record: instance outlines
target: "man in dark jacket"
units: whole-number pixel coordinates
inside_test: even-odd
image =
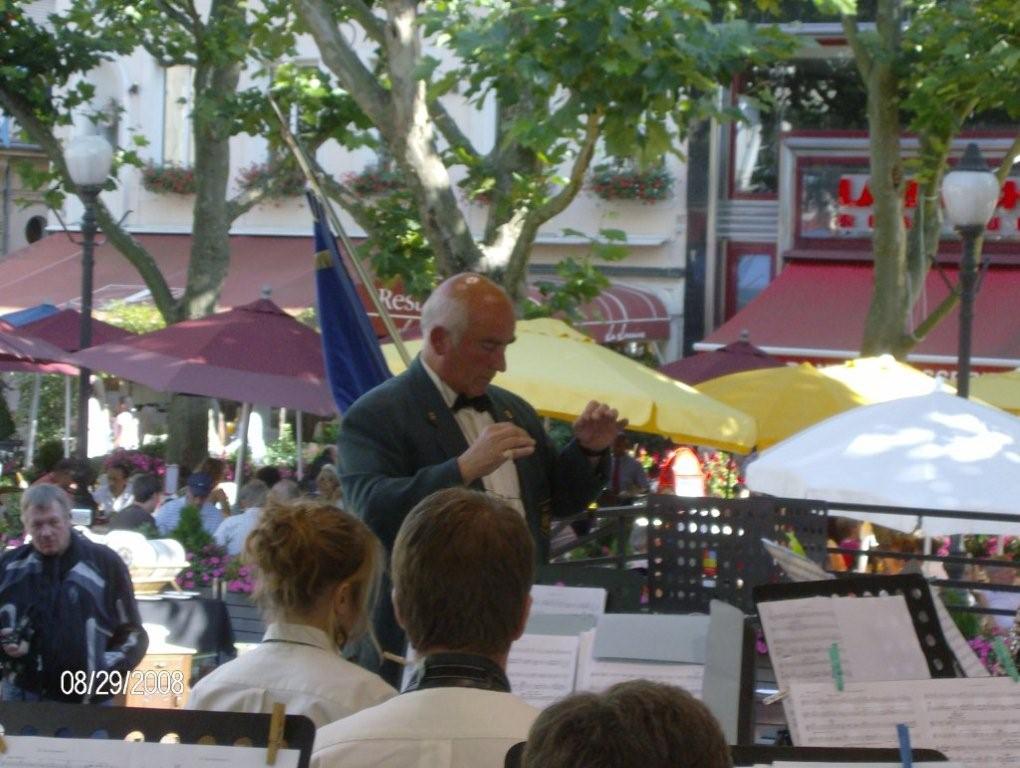
[[[31,542],[6,553],[0,559],[0,644],[5,675],[3,700],[46,700],[80,702],[102,702],[128,687],[124,682],[146,653],[148,639],[141,622],[127,566],[111,548],[93,542],[71,529],[70,499],[60,487],[42,483],[27,490],[21,499],[21,517]]]

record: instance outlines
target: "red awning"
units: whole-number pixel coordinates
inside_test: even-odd
[[[272,301],[287,310],[298,310],[315,305],[313,242],[311,237],[259,236],[232,235],[230,243],[230,266],[219,303],[221,307],[241,306],[259,298],[263,287],[270,287]],[[61,233],[51,235],[0,260],[0,314],[47,302],[63,307],[80,307],[80,247]],[[577,325],[600,342],[665,339],[670,336],[669,316],[662,301],[650,292],[614,283],[595,301],[580,309],[584,319]],[[112,300],[124,300],[146,295],[146,288],[133,266],[108,243],[96,248],[93,297],[97,308]],[[153,255],[172,290],[178,295],[184,290],[191,244],[190,235],[138,234],[134,237]],[[400,330],[413,332],[420,314],[420,303],[397,288],[378,287],[379,294]],[[380,335],[385,333],[362,286],[358,288]],[[530,290],[533,301],[540,296],[535,288]]]
[[[736,315],[694,347],[699,350],[712,350],[740,338],[741,331],[748,330],[750,342],[771,354],[788,359],[830,362],[858,357],[872,291],[873,272],[871,263],[794,262],[787,262],[782,272],[760,295]],[[978,368],[1020,368],[1020,323],[1013,308],[1020,302],[1020,269],[993,265],[985,274],[976,297],[972,341],[972,364]],[[923,367],[955,369],[958,350],[958,307],[916,346],[907,360]],[[935,267],[927,275],[924,294],[915,308],[914,323],[918,323],[948,295],[949,288]],[[946,279],[955,287],[959,278],[955,267],[942,267]]]

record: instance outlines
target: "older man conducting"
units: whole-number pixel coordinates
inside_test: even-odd
[[[31,542],[6,553],[0,559],[0,641],[5,674],[3,700],[46,700],[101,703],[125,689],[125,678],[143,658],[148,645],[125,562],[110,548],[91,541],[71,529],[69,497],[56,485],[42,484],[30,487],[21,498],[21,518]]]
[[[514,341],[515,315],[512,302],[500,286],[477,274],[465,273],[447,279],[431,295],[422,308],[423,349],[407,371],[363,395],[344,415],[338,446],[343,493],[349,508],[364,519],[389,550],[410,508],[439,489],[467,486],[499,496],[525,518],[541,556],[546,550],[550,519],[579,513],[596,495],[608,479],[609,447],[626,422],[619,420],[616,409],[591,401],[573,425],[574,438],[561,452],[555,449],[534,409],[521,398],[490,383],[506,366],[506,348]],[[403,635],[397,627],[388,600],[382,600],[375,630],[385,650],[400,653]],[[396,670],[383,668],[383,674],[394,682]]]

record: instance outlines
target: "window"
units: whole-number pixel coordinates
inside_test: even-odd
[[[193,164],[194,152],[190,119],[193,106],[193,69],[188,66],[175,66],[164,69],[164,109],[162,163],[189,166]]]
[[[866,93],[853,63],[848,57],[791,61],[769,67],[754,68],[742,78],[735,104],[747,121],[734,124],[732,154],[732,190],[735,195],[774,197],[777,192],[779,138],[782,133],[793,130],[843,130],[866,129]]]
[[[46,225],[46,218],[42,216],[32,216],[28,221],[25,227],[25,240],[30,244],[38,241],[44,236]]]
[[[775,251],[774,244],[729,243],[727,247],[727,270],[726,297],[723,317],[727,320],[749,304],[771,282]]]

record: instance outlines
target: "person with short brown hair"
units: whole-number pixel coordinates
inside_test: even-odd
[[[578,693],[561,700],[544,710],[533,724],[523,753],[522,768],[628,768],[635,765],[644,768],[729,768],[732,764],[726,740],[718,723],[707,707],[687,692],[677,687],[645,680],[636,680],[617,684],[602,693]]]
[[[187,708],[242,712],[271,713],[273,702],[285,703],[289,714],[306,714],[318,727],[389,699],[396,692],[380,678],[344,659],[339,653],[346,643],[366,634],[384,559],[379,541],[362,521],[330,505],[309,499],[283,505],[271,500],[244,544],[246,561],[256,569],[255,597],[269,622],[262,644],[219,668],[195,685]]]
[[[417,505],[406,518],[395,540],[391,566],[396,614],[421,661],[402,695],[319,730],[312,764],[317,768],[358,768],[381,765],[396,768],[428,765],[432,768],[502,768],[508,749],[523,740],[538,711],[511,694],[505,671],[510,645],[523,633],[531,603],[534,558],[532,538],[521,515],[501,499],[472,490],[457,488],[436,492]]]

